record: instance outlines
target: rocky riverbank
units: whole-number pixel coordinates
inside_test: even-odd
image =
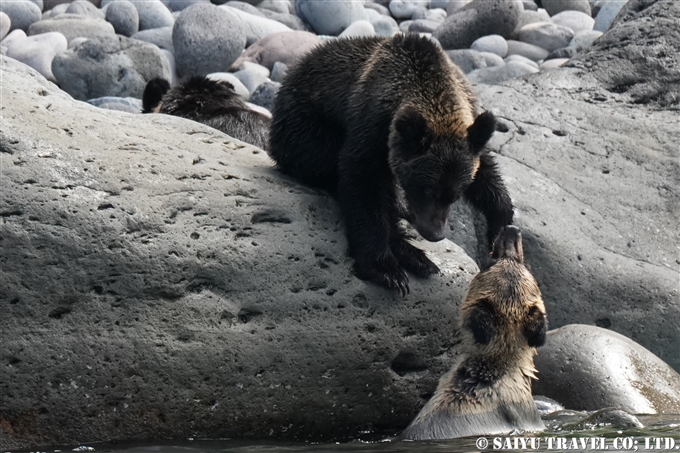
[[[202,125],[178,118],[109,111],[79,102],[24,64],[1,56],[0,189],[0,342],[3,346],[0,371],[0,443],[5,448],[128,438],[228,437],[318,439],[355,434],[360,430],[396,431],[405,427],[431,394],[438,379],[457,355],[457,307],[483,255],[474,239],[481,222],[462,205],[452,214],[450,239],[437,244],[419,243],[443,270],[443,275],[411,283],[412,294],[405,298],[352,277],[339,210],[332,199],[279,174],[263,152]],[[611,363],[633,363],[665,372],[623,374],[617,388],[636,389],[634,379],[645,379],[646,389],[678,389],[677,373],[658,364],[659,359],[680,370],[678,187],[680,44],[680,4],[671,0],[632,0],[605,35],[563,67],[496,85],[476,84],[481,102],[503,122],[491,143],[517,208],[517,223],[523,231],[526,258],[542,289],[552,328],[577,323],[600,326],[632,338],[659,358],[605,333],[597,334],[610,349]],[[134,61],[154,63],[167,76],[167,53],[121,35],[109,38],[93,37],[56,56],[99,55],[104,68]],[[563,340],[547,349],[545,375],[566,354],[584,367],[569,372],[592,380],[580,400],[612,371],[589,362],[578,328],[549,335]],[[296,57],[282,39],[266,38],[249,46],[238,63],[257,61],[281,73],[283,59]],[[110,72],[117,86],[140,86],[150,72]],[[96,42],[105,43],[111,51],[97,51]],[[85,94],[97,85],[81,83]],[[114,96],[134,96],[121,88]],[[560,374],[549,378],[560,388]]]

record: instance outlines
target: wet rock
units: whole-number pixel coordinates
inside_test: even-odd
[[[91,38],[108,36],[112,37],[115,36],[115,31],[113,26],[104,20],[88,18],[84,16],[67,14],[63,14],[51,19],[41,20],[32,24],[28,30],[28,35],[35,35],[50,32],[58,32],[64,35],[69,42],[76,38],[82,37]]]
[[[655,355],[635,342],[615,332],[597,327],[585,325],[568,325],[549,332],[546,345],[540,349],[535,361],[540,379],[534,383],[534,392],[556,399],[570,409],[583,410],[594,410],[604,407],[613,407],[637,414],[654,414],[659,413],[674,414],[680,412],[680,375]]]
[[[447,18],[444,22],[433,34],[440,42],[445,49],[453,49],[468,48],[477,39],[485,35],[497,34],[506,38],[510,37],[516,27],[523,8],[521,0],[476,0],[461,8]]]
[[[610,429],[625,429],[644,428],[644,426],[637,417],[623,410],[612,408],[606,408],[594,412],[576,424],[569,425],[565,425],[564,429],[581,431],[607,428]]]
[[[6,450],[31,445],[78,443],[78,439],[267,437],[272,430],[284,439],[324,438],[331,433],[355,433],[375,422],[396,431],[405,426],[423,403],[422,390],[433,388],[456,355],[457,305],[477,267],[454,243],[416,241],[443,270],[426,281],[414,278],[407,298],[353,277],[338,205],[329,195],[303,186],[276,170],[265,153],[206,126],[185,119],[163,115],[134,115],[100,109],[75,101],[24,65],[0,56],[3,97],[2,155],[12,163],[3,168],[0,196],[3,277],[0,281],[0,341],[5,362],[0,369],[3,394],[16,397],[0,399],[5,424],[23,429],[0,430],[0,442]],[[391,368],[400,351],[416,351],[422,371],[401,377]],[[22,415],[37,408],[29,424],[21,425]],[[141,423],[138,416],[159,417],[163,422]],[[92,407],[104,408],[116,406],[90,418]],[[56,264],[36,267],[36,262]]]
[[[239,56],[245,47],[246,42],[245,29],[236,13],[227,8],[201,3],[192,6],[181,12],[173,29],[172,35],[178,74],[182,77],[188,77],[194,75],[203,75],[213,72],[226,71]]]
[[[146,83],[153,78],[162,77],[168,80],[172,77],[167,59],[156,46],[118,35],[92,38],[76,47],[57,55],[52,62],[52,71],[60,87],[76,99],[85,100],[106,96],[133,97],[141,98]]]
[[[533,398],[539,413],[542,416],[556,412],[566,409],[561,404],[554,400],[541,395],[535,395]]]

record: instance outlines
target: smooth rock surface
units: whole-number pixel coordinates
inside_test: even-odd
[[[559,48],[568,46],[574,36],[574,32],[570,29],[566,27],[554,24],[550,22],[541,22],[527,25],[521,28],[518,32],[518,37],[520,41],[535,45],[544,49],[550,52]]]
[[[19,29],[27,32],[31,24],[41,20],[42,16],[40,8],[34,3],[28,0],[13,0],[0,2],[0,12],[4,13],[10,18],[10,31]]]
[[[270,80],[277,82],[281,82],[285,76],[288,70],[288,66],[284,63],[280,62],[276,62],[273,66],[271,71]]]
[[[70,3],[65,11],[66,14],[76,14],[95,19],[104,19],[104,14],[95,6],[90,2],[86,0],[75,0]]]
[[[411,20],[407,30],[412,33],[431,33],[439,27],[440,23],[435,21],[422,19]]]
[[[375,29],[371,23],[367,20],[358,20],[349,25],[339,36],[341,38],[364,37],[373,36],[377,35]]]
[[[173,12],[181,11],[190,6],[199,3],[211,3],[210,0],[162,0],[162,3]]]
[[[0,41],[5,38],[6,35],[10,32],[11,28],[11,20],[7,14],[1,11],[0,12]]]
[[[546,58],[546,60],[558,58],[565,58],[570,59],[578,53],[578,49],[574,47],[565,47],[563,48],[557,49],[549,53],[549,54]]]
[[[389,3],[389,9],[392,15],[396,19],[411,19],[416,10],[428,8],[430,1],[428,0],[391,0]]]
[[[516,30],[520,29],[526,25],[533,23],[542,22],[550,22],[551,20],[550,15],[543,9],[539,9],[536,11],[522,11],[518,19]],[[512,34],[516,36],[516,33]]]
[[[173,26],[174,22],[175,22],[171,12],[163,3],[158,0],[133,0],[132,2],[137,9],[139,17],[139,30],[145,30]]]
[[[229,82],[234,88],[234,90],[239,97],[245,101],[248,101],[250,98],[250,92],[246,86],[232,73],[220,72],[212,73],[205,76],[213,80]]]
[[[533,392],[555,399],[569,409],[580,410],[596,410],[607,407],[613,407],[635,414],[680,414],[680,375],[655,355],[635,342],[615,332],[594,326],[574,324],[564,326],[548,333],[546,344],[540,348],[535,360],[539,378],[533,385]]]
[[[279,13],[266,9],[262,9],[264,16],[270,19],[277,21],[293,30],[307,31],[311,28],[306,24],[297,16],[293,14],[287,13]]]
[[[224,8],[209,4],[200,3],[192,6],[181,12],[173,29],[172,37],[178,73],[182,78],[194,75],[203,75],[213,72],[226,71],[239,56],[245,47],[246,41],[246,33],[241,21],[232,8]]]
[[[106,96],[129,97],[141,97],[147,82],[153,78],[160,77],[170,80],[172,75],[167,59],[156,46],[119,35],[96,37],[88,40],[76,47],[56,56],[52,63],[52,70],[60,87],[76,99],[85,100]]]
[[[595,21],[591,16],[585,13],[578,11],[567,10],[552,16],[551,20],[554,24],[569,28],[576,34],[582,31],[588,31],[593,30],[593,28]]]
[[[296,0],[295,5],[297,15],[306,22],[310,24],[311,28],[318,34],[325,35],[337,36],[353,22],[357,20],[368,20],[367,14],[364,10],[362,3],[350,0]]]
[[[130,2],[126,0],[119,0],[111,3],[106,10],[106,20],[113,26],[116,33],[129,37],[130,37],[139,31],[139,15],[136,7]]]
[[[507,40],[508,50],[507,55],[520,55],[535,61],[543,60],[548,56],[549,52],[545,49],[536,45],[519,41],[511,40]]]
[[[64,35],[69,42],[76,38],[82,37],[87,38],[91,38],[107,36],[115,37],[115,31],[113,26],[104,20],[98,19],[94,19],[78,15],[69,15],[63,14],[54,18],[36,22],[29,27],[28,31],[28,35],[35,35],[50,32],[58,32]]]
[[[554,69],[559,67],[565,64],[569,59],[567,58],[553,58],[555,59],[550,59],[546,60],[542,63],[539,65],[539,69],[543,70]]]
[[[0,199],[3,277],[0,281],[0,335],[5,363],[0,369],[0,411],[4,416],[0,442],[6,450],[17,446],[78,444],[82,439],[243,438],[322,439],[332,436],[351,436],[370,427],[402,429],[423,405],[422,393],[432,390],[458,353],[456,335],[458,306],[477,267],[454,243],[417,241],[444,272],[425,281],[413,278],[407,298],[353,277],[338,204],[325,193],[309,189],[278,172],[264,152],[203,125],[177,117],[113,112],[76,102],[27,67],[2,56],[3,110],[0,140],[3,174]],[[416,351],[427,369],[409,370],[401,377],[391,369],[392,362],[403,350]],[[25,413],[33,414],[31,423],[23,423]]]
[[[254,62],[266,67],[271,70],[274,64],[278,61],[290,65],[297,61],[300,57],[322,42],[320,38],[310,32],[298,31],[276,33],[266,37],[250,46],[241,54],[231,67],[236,69],[245,61],[249,61]]]
[[[67,50],[68,43],[65,37],[61,33],[51,32],[24,38],[13,43],[8,48],[6,55],[31,67],[40,73],[44,77],[52,82],[56,82],[51,67],[52,61],[56,55]]]
[[[134,39],[147,42],[155,45],[162,49],[164,49],[174,53],[173,36],[173,27],[163,27],[159,28],[150,29],[139,31],[130,37]]]
[[[470,48],[479,52],[489,52],[497,55],[501,57],[505,57],[507,53],[508,49],[506,39],[499,35],[487,35],[476,40],[471,44]]]
[[[480,55],[485,59],[486,65],[487,67],[492,66],[500,66],[504,64],[504,59],[501,57],[499,55],[487,52],[480,52]]]
[[[232,7],[224,5],[219,8],[226,8],[239,19],[246,34],[246,46],[250,46],[256,41],[274,33],[293,31],[285,25],[274,20],[259,16],[254,15]]]
[[[542,5],[551,16],[553,16],[564,11],[569,10],[579,11],[591,15],[591,8],[589,0],[542,0]]]
[[[593,29],[598,31],[605,32],[610,28],[620,11],[626,3],[618,0],[610,0],[602,5],[596,17]]]
[[[9,33],[3,40],[1,44],[6,47],[9,47],[13,42],[24,39],[28,36],[26,34],[23,30],[19,29],[16,29]]]
[[[449,16],[433,34],[445,49],[454,49],[467,48],[477,39],[485,35],[498,34],[508,39],[516,28],[523,6],[520,0],[476,0],[461,8],[453,14]]]

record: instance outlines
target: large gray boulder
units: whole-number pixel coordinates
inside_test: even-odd
[[[468,48],[477,39],[484,36],[494,34],[500,35],[505,38],[509,38],[517,26],[520,15],[523,10],[523,3],[519,0],[476,0],[459,9],[448,17],[432,34],[446,50]]]
[[[628,338],[609,330],[593,326],[573,324],[549,332],[546,343],[540,350],[535,360],[539,378],[533,385],[533,393],[556,399],[559,403],[572,410],[597,410],[607,407],[614,407],[635,414],[680,414],[680,375],[663,361],[649,351]]]
[[[214,72],[226,71],[244,50],[246,43],[245,27],[233,8],[224,8],[206,3],[197,3],[183,10],[177,19],[172,32],[172,36],[178,74],[182,77],[187,77],[195,75],[204,75]]]
[[[52,71],[60,87],[76,99],[85,100],[106,96],[133,97],[140,98],[148,81],[156,77],[162,77],[169,81],[172,75],[169,63],[158,47],[144,42],[127,38],[121,35],[114,35],[90,39],[56,56],[52,62]]]
[[[76,102],[26,66],[0,56],[4,111],[0,123],[0,157],[3,170],[0,192],[0,254],[0,339],[4,366],[0,367],[0,412],[3,418],[0,441],[4,449],[115,438],[213,438],[238,437],[307,439],[348,434],[375,426],[402,429],[416,413],[458,352],[456,331],[458,306],[477,267],[456,244],[419,242],[444,272],[427,280],[411,279],[411,295],[404,297],[353,277],[338,205],[327,194],[306,188],[275,170],[265,153],[203,125],[176,117],[113,112]],[[412,357],[414,363],[394,362],[397,357]]]

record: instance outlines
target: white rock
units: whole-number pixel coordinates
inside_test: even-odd
[[[206,75],[209,79],[217,81],[225,81],[230,83],[234,86],[234,90],[239,97],[244,101],[248,101],[250,97],[250,93],[248,89],[235,75],[231,73],[221,72],[217,72]]]
[[[545,70],[557,68],[561,66],[570,60],[566,58],[557,58],[555,59],[547,60],[540,64],[539,67],[540,70]]]
[[[375,36],[376,32],[374,27],[369,21],[363,20],[353,22],[338,36],[342,38],[345,37],[360,37]]]
[[[610,27],[616,17],[626,2],[619,0],[607,0],[601,7],[596,17],[593,29],[597,31],[606,32]]]
[[[488,52],[480,52],[480,54],[485,60],[487,67],[500,66],[504,64],[505,64],[505,62],[503,58],[496,54]]]
[[[592,30],[590,31],[583,31],[576,34],[569,44],[570,47],[574,47],[580,50],[585,49],[591,46],[594,41],[600,37],[603,33],[599,31]]]
[[[524,56],[515,54],[509,56],[504,59],[505,63],[515,62],[519,62],[525,64],[530,65],[538,69],[539,67],[538,63]]]
[[[519,30],[518,35],[520,41],[536,45],[547,50],[549,52],[559,48],[566,47],[574,36],[574,32],[570,29],[566,27],[554,24],[550,22],[540,22],[526,25]]]
[[[471,49],[476,50],[480,52],[489,52],[497,55],[501,57],[505,57],[507,55],[508,47],[506,40],[502,36],[498,35],[488,35],[477,39],[474,41],[470,47]]]
[[[413,15],[416,10],[420,8],[428,8],[430,0],[391,0],[389,4],[389,8],[391,13],[394,18],[399,19],[410,19]]]
[[[557,14],[551,18],[553,23],[559,25],[566,27],[572,30],[575,34],[581,31],[592,30],[595,22],[595,20],[589,15],[579,11],[568,10]]]
[[[271,34],[281,32],[292,31],[292,29],[285,25],[274,20],[259,16],[254,15],[233,7],[226,5],[222,5],[218,7],[221,8],[226,9],[235,14],[241,21],[245,28],[246,34],[246,47],[263,38]]]
[[[50,81],[57,82],[51,70],[52,61],[56,55],[67,50],[67,40],[61,33],[51,32],[28,37],[16,41],[9,46],[7,52],[7,56],[15,59],[33,68]]]

